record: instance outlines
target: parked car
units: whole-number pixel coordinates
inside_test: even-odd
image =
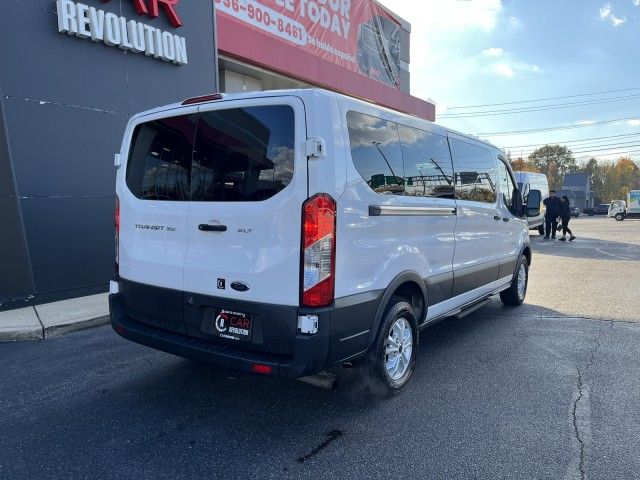
[[[571,216],[575,217],[579,217],[581,213],[581,211],[578,207],[572,206],[570,208],[570,212]]]
[[[506,305],[520,305],[526,297],[531,251],[526,217],[539,215],[540,191],[531,190],[525,206],[504,153],[492,145],[423,120],[327,91],[307,89],[200,97],[135,115],[128,124],[117,163],[115,226],[117,276],[111,284],[110,311],[113,330],[127,339],[175,354],[259,374],[297,378],[315,374],[327,368],[354,362],[371,382],[390,392],[400,391],[410,379],[415,365],[419,330],[443,318],[468,313],[498,295]]]
[[[610,204],[600,204],[593,208],[587,208],[583,210],[583,214],[584,213],[589,216],[600,215],[608,215],[609,209]]]

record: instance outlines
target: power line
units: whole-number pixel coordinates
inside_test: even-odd
[[[577,150],[571,150],[572,153],[579,153],[577,154],[604,151],[611,151],[621,149],[627,149],[631,147],[640,147],[640,143],[626,143],[622,144],[617,144],[620,146],[615,146],[616,144],[611,145],[613,146],[602,145],[603,148],[588,148]],[[532,151],[521,152],[523,153],[517,152],[523,155],[528,156],[537,150],[530,150]]]
[[[629,140],[621,142],[604,143],[591,145],[580,145],[572,147],[571,146],[561,145],[569,148],[572,152],[587,151],[591,151],[597,149],[601,147],[612,147],[610,148],[629,146],[635,146],[634,144],[640,141],[639,139],[629,139]],[[545,147],[544,146],[534,149],[522,149],[519,151],[516,150],[517,153],[531,153],[539,149]],[[560,145],[558,144],[550,144],[553,145]]]
[[[627,134],[608,136],[588,138],[590,139],[569,140],[559,141],[551,143],[550,144],[566,144],[570,143],[589,142],[597,140],[614,138],[625,137],[636,136],[640,135],[640,133],[634,133],[630,134]],[[541,147],[549,144],[540,144],[520,145],[516,146],[502,147],[505,149],[514,149],[530,147]]]
[[[640,120],[638,117],[629,117],[625,118],[622,118],[590,123],[586,124],[571,125],[527,130],[523,130],[507,132],[478,133],[474,135],[484,137],[497,136],[507,136],[523,134],[532,134],[546,132],[550,131],[565,130],[580,128],[591,127],[605,124],[618,123],[631,120]]]
[[[580,102],[574,102],[558,104],[553,104],[527,107],[512,109],[495,110],[472,112],[468,112],[456,114],[442,114],[437,118],[442,119],[468,118],[507,115],[545,111],[594,105],[617,102],[631,101],[639,99],[640,95],[631,95],[594,100],[587,100]]]
[[[575,160],[587,159],[595,157],[612,156],[622,157],[630,155],[638,156],[636,154],[640,154],[640,150],[631,150],[629,151],[616,152],[606,153],[601,153],[589,154],[589,152],[580,152],[579,156],[574,157]],[[530,155],[524,155],[521,157],[515,157],[518,158],[528,158]]]
[[[448,107],[447,110],[477,108],[509,105],[538,102],[542,101],[566,99],[569,98],[574,98],[612,93],[626,92],[631,91],[640,90],[640,87],[614,90],[595,92],[580,94],[564,96],[542,98],[538,99],[515,101],[499,103],[487,104],[464,106],[460,106]]]

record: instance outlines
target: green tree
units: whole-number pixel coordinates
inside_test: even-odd
[[[513,159],[508,156],[508,159],[514,171],[518,171],[533,172],[540,173],[536,166],[520,157]]]
[[[596,198],[602,198],[603,190],[604,186],[603,181],[603,174],[602,169],[596,158],[591,158],[587,163],[584,168],[584,172],[590,174],[592,190]]]
[[[561,145],[546,145],[535,150],[528,158],[529,162],[533,164],[540,172],[545,174],[548,178],[550,188],[555,189],[559,189],[562,185],[563,180],[566,173],[577,171],[577,164],[572,152],[569,148]]]

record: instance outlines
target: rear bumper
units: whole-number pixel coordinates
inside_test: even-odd
[[[286,353],[274,353],[248,348],[239,343],[222,343],[188,334],[188,328],[184,334],[163,327],[162,323],[158,324],[138,321],[130,315],[122,293],[110,294],[109,299],[112,328],[122,337],[137,343],[169,353],[210,363],[222,367],[249,372],[256,372],[256,365],[261,365],[259,373],[286,378],[297,378],[317,373],[329,367],[367,352],[368,329],[362,330],[362,326],[371,324],[381,298],[381,292],[370,293],[341,299],[332,307],[310,311],[288,306],[272,306],[269,316],[275,319],[297,317],[298,313],[318,315],[319,331],[314,335],[292,334],[292,347]],[[248,301],[245,310],[250,311],[256,307]],[[238,310],[242,310],[242,306],[234,306]],[[270,367],[266,373],[264,366]]]

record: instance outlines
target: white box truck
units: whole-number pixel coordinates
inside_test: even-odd
[[[640,218],[640,190],[632,190],[628,193],[626,202],[623,200],[615,200],[611,202],[609,209],[608,216],[614,218],[618,221],[622,221],[626,218]]]

